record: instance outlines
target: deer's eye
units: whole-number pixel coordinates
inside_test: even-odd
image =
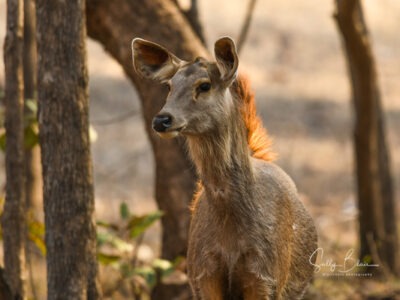
[[[169,92],[171,91],[171,87],[169,83],[165,83],[165,85]]]
[[[211,88],[211,83],[207,82],[204,82],[200,84],[197,88],[198,92],[206,92],[210,90]]]

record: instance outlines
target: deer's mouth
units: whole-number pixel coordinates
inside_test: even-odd
[[[157,133],[160,137],[170,139],[168,138],[173,138],[179,135],[181,131],[185,128],[186,125],[185,122],[177,122],[175,118],[169,113],[160,113],[160,114],[153,118],[152,125],[153,128]]]
[[[185,126],[180,126],[182,127],[174,128],[169,128],[165,131],[161,132],[157,132],[158,135],[162,138],[167,139],[171,139],[176,137],[180,135],[180,133],[184,130]]]

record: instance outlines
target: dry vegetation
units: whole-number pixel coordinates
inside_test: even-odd
[[[341,262],[349,249],[357,247],[356,206],[355,202],[352,151],[352,110],[347,75],[339,38],[332,16],[334,8],[333,1],[300,0],[296,1],[276,1],[258,0],[252,26],[245,46],[241,55],[241,70],[251,78],[257,97],[258,108],[266,126],[274,139],[274,148],[279,154],[278,163],[293,177],[304,201],[314,217],[320,236],[320,244],[325,250],[325,256]],[[93,153],[95,172],[97,217],[106,221],[118,218],[119,203],[126,201],[133,210],[139,213],[155,210],[152,191],[153,181],[153,164],[151,150],[144,131],[139,102],[134,89],[126,79],[120,67],[108,57],[98,44],[89,41],[90,94],[91,98],[91,120],[98,136],[93,146]],[[364,0],[364,6],[368,25],[371,31],[385,109],[397,198],[400,198],[400,104],[400,42],[398,31],[400,16],[400,2],[396,0]],[[316,276],[314,284],[310,291],[309,299],[363,299],[369,294],[372,300],[374,294],[381,294],[400,287],[395,282],[379,283],[365,278],[331,277]],[[201,0],[200,10],[207,37],[210,42],[223,35],[238,36],[246,5],[245,1],[221,1]],[[144,253],[157,255],[159,243],[158,234],[160,228],[155,228],[146,235]],[[0,1],[0,40],[4,39],[4,20],[5,2]],[[105,125],[101,123],[131,112],[131,118]],[[4,187],[4,156],[0,158],[0,186]],[[4,74],[0,67],[0,87],[3,83]]]

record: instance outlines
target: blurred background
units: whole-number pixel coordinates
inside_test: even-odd
[[[283,1],[257,0],[247,38],[240,56],[240,70],[249,77],[256,94],[258,111],[274,141],[273,148],[279,156],[276,162],[292,177],[298,188],[302,200],[314,218],[319,233],[320,245],[325,251],[324,255],[341,261],[350,248],[357,250],[357,209],[352,141],[353,131],[353,111],[350,86],[339,33],[333,18],[335,9],[334,1],[315,1],[311,0]],[[119,64],[108,55],[100,44],[88,38],[88,62],[90,82],[90,120],[96,136],[92,146],[95,184],[96,218],[109,222],[117,222],[120,217],[120,203],[126,203],[132,212],[139,215],[157,210],[154,198],[154,164],[152,151],[146,134],[138,95]],[[363,0],[363,7],[367,25],[370,31],[373,50],[376,59],[378,75],[387,127],[387,136],[391,159],[397,207],[400,197],[400,42],[399,34],[400,2],[396,0]],[[248,2],[239,0],[198,0],[200,18],[209,50],[218,37],[227,36],[237,39],[243,23]],[[326,278],[317,275],[309,297],[313,299],[360,299],[371,291],[378,293],[388,288],[385,282],[374,282],[364,279],[344,278]],[[156,225],[146,233],[139,253],[144,257],[157,257],[160,253],[160,226]],[[5,1],[0,1],[0,41],[5,39]],[[4,156],[0,153],[0,187],[5,185]],[[4,83],[4,62],[0,59],[0,88]],[[35,281],[44,280],[44,276],[37,275]],[[186,1],[180,1],[182,6],[187,5]],[[0,53],[3,58],[3,48]]]

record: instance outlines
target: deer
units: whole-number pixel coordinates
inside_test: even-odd
[[[192,289],[194,300],[220,300],[301,299],[313,277],[315,257],[311,254],[317,249],[317,234],[313,220],[299,199],[296,187],[291,178],[273,162],[274,154],[271,149],[271,140],[256,111],[254,96],[247,78],[238,74],[239,59],[234,41],[228,37],[222,37],[214,43],[215,62],[199,56],[194,61],[183,61],[161,45],[139,38],[132,39],[133,67],[141,77],[154,80],[167,85],[169,92],[164,106],[152,121],[152,127],[161,138],[184,136],[189,154],[196,168],[199,180],[191,208],[191,218],[188,241],[187,264],[188,279]]]

